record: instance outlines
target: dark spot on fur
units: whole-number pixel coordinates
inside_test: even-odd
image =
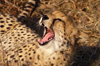
[[[63,46],[64,46],[64,44],[60,45]]]
[[[32,36],[34,36],[33,34]]]
[[[67,41],[67,44],[70,45],[72,43],[69,41]]]
[[[19,51],[19,53],[22,53],[22,51]]]
[[[10,29],[10,27],[7,27],[7,29]]]
[[[0,19],[3,19],[1,16]]]
[[[33,37],[36,38],[38,37]]]
[[[47,59],[50,60],[50,58]]]
[[[60,63],[61,66],[63,63]]]
[[[14,34],[11,35],[14,36]]]
[[[14,51],[14,49],[11,50]]]
[[[15,59],[14,57],[13,59]]]
[[[34,51],[34,49],[31,50]]]
[[[28,3],[32,6],[35,6],[34,3],[30,2]]]
[[[35,39],[30,39],[33,40]]]
[[[33,57],[30,57],[30,61],[32,58]]]
[[[26,66],[26,64],[21,65],[24,66]]]
[[[12,26],[12,24],[9,24],[9,26]]]
[[[22,34],[25,35],[27,34]]]
[[[11,20],[11,22],[15,22],[13,21]]]
[[[18,49],[21,50],[23,49]]]
[[[3,26],[5,25],[0,25],[1,28],[5,27]]]
[[[11,46],[12,45],[8,46],[11,47]]]
[[[18,56],[21,57],[22,57],[22,55]]]
[[[20,36],[20,34],[16,35],[19,36]]]
[[[62,54],[64,54],[64,52],[62,51],[59,52]]]
[[[14,56],[15,55],[11,55],[10,58],[13,58]]]
[[[10,20],[10,18],[5,18],[8,20]]]
[[[31,35],[26,35],[29,36]]]
[[[36,63],[35,63],[36,65],[38,64]]]
[[[0,23],[4,23],[4,21],[0,21]]]
[[[25,11],[29,12],[28,8],[27,10],[26,8]],[[24,16],[23,16],[24,18],[26,17]]]
[[[7,43],[10,44],[11,44],[11,42]]]
[[[63,42],[63,44],[66,44],[66,42]]]
[[[31,53],[28,54],[31,55]]]
[[[33,54],[37,53],[35,52],[34,50]]]
[[[59,60],[61,58],[58,57],[57,59]]]
[[[27,37],[28,40],[30,37]]]
[[[55,59],[55,57],[52,58]]]
[[[66,33],[63,34],[66,35]]]
[[[24,49],[27,50],[27,48]]]
[[[27,53],[28,52],[24,53],[27,54]]]
[[[25,33],[23,31],[20,33]]]
[[[14,18],[11,16],[10,14],[10,18]]]
[[[40,60],[40,56],[39,55],[37,56],[38,60]]]
[[[21,61],[24,61],[24,59],[21,59]]]
[[[63,60],[66,61],[65,57]]]
[[[20,37],[23,38],[25,37]]]
[[[13,37],[8,38],[11,39]]]
[[[25,48],[27,46],[25,45],[22,47]]]
[[[32,44],[33,47],[35,44]]]
[[[8,62],[11,63],[11,61]]]
[[[37,38],[35,41],[36,42],[38,42]]]
[[[51,64],[51,66],[54,66],[54,64]]]
[[[22,30],[24,29],[19,29]]]
[[[16,38],[18,37],[13,37]]]
[[[18,60],[15,60],[15,62],[18,62]]]
[[[5,30],[1,30],[1,32],[5,32]]]
[[[6,55],[8,53],[6,50]]]
[[[5,45],[7,42],[4,42]]]
[[[67,38],[63,38],[66,40],[67,40]]]
[[[57,53],[57,51],[54,52]]]
[[[7,60],[6,58],[5,60]]]
[[[26,12],[25,14],[24,12],[23,14],[27,16]]]
[[[31,8],[31,6],[25,6],[25,8]]]

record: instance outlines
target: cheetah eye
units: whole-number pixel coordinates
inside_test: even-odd
[[[45,20],[50,18],[46,15],[43,15],[43,19]]]

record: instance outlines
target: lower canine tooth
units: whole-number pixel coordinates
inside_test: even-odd
[[[43,42],[40,43],[43,44]]]
[[[48,39],[51,40],[53,38]]]

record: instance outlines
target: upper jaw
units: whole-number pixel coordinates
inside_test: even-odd
[[[41,17],[39,21],[39,24],[44,27],[44,33],[42,38],[39,42],[39,45],[43,46],[47,44],[49,43],[47,42],[49,42],[54,38],[54,34],[53,30],[47,27],[43,24],[43,17]]]
[[[48,42],[50,42],[54,37],[54,32],[50,29],[46,27],[44,27],[45,29],[44,28],[44,33],[42,38],[39,42],[40,45],[42,46],[48,44]]]

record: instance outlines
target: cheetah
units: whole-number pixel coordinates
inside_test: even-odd
[[[16,17],[13,16],[8,14],[0,13],[0,42],[1,46],[0,44],[0,50],[2,47],[4,54],[5,59],[4,57],[5,63],[7,63],[5,62],[9,63],[11,59],[8,57],[10,52],[12,53],[15,49],[17,49],[22,46],[26,44],[33,44],[31,45],[36,44],[38,43],[38,39],[40,38],[35,32],[35,31],[31,29],[24,24],[24,22],[28,17],[29,19],[29,17],[31,13],[35,7],[36,1],[32,0],[28,0],[28,2],[25,6],[25,7],[21,13]],[[14,54],[16,54],[15,52]],[[16,66],[18,66],[17,64]]]
[[[80,31],[76,28],[75,28],[71,22],[70,18],[63,13],[59,11],[55,11],[51,14],[47,14],[42,16],[39,21],[39,25],[43,27],[44,29],[42,30],[43,34],[43,37],[41,37],[37,34],[36,34],[34,30],[32,30],[28,27],[25,25],[20,22],[22,22],[26,19],[32,10],[33,7],[31,7],[29,11],[30,12],[26,12],[28,11],[26,7],[24,11],[20,14],[16,17],[18,18],[3,14],[0,15],[0,38],[5,57],[4,59],[6,64],[7,62],[9,66],[66,66],[70,62],[73,55],[73,52],[75,44],[78,43],[86,41],[86,40],[88,37],[88,35]],[[31,0],[28,1],[32,3],[32,4],[35,2]],[[33,6],[35,5],[31,5]]]

